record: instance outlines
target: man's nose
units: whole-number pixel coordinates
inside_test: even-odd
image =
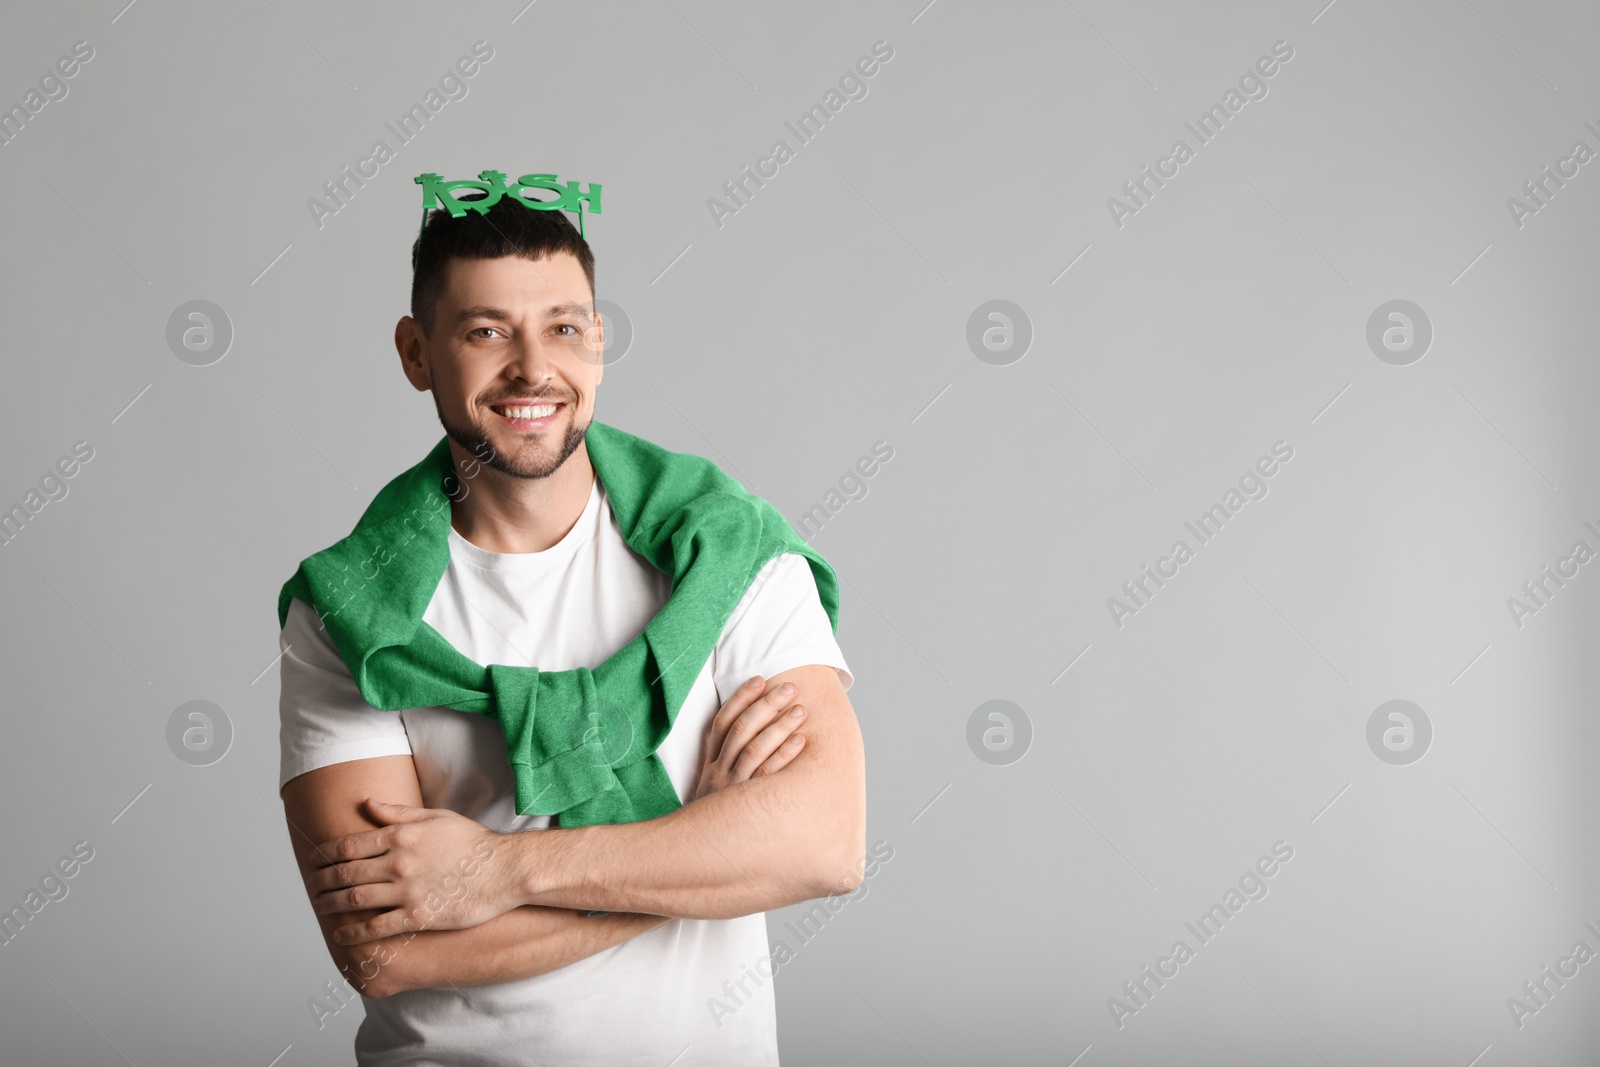
[[[512,377],[522,379],[541,391],[549,386],[554,379],[553,354],[539,338],[523,335],[514,341],[511,350],[511,363],[508,369]]]

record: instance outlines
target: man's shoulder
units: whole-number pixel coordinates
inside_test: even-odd
[[[653,488],[665,479],[679,486],[691,485],[698,489],[728,492],[742,491],[743,487],[709,458],[696,453],[675,451],[648,439],[594,419],[585,433],[585,442],[591,461],[611,483],[607,488],[615,495],[638,495]]]

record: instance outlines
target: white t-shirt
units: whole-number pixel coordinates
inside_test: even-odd
[[[772,979],[747,979],[768,952],[765,912],[724,920],[677,919],[544,976],[484,986],[416,989],[364,1003],[354,1050],[362,1067],[433,1064],[681,1067],[778,1064]],[[598,478],[583,513],[561,541],[542,552],[513,554],[487,552],[449,531],[450,563],[422,617],[456,648],[475,661],[556,670],[594,668],[642,631],[669,598],[671,579],[627,546]],[[513,776],[501,729],[494,717],[437,707],[381,712],[366,703],[313,610],[295,599],[281,637],[281,787],[292,778],[324,765],[390,755],[412,755],[426,807],[453,809],[500,833],[546,828],[551,817],[515,814]],[[753,675],[770,676],[808,663],[833,665],[847,691],[854,682],[824,612],[808,562],[795,552],[769,560],[744,594],[657,752],[683,802],[696,787],[705,731],[724,700]]]

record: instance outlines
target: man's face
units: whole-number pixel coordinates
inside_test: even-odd
[[[434,331],[415,355],[404,355],[408,377],[420,388],[431,388],[439,418],[450,438],[492,468],[519,478],[543,478],[553,473],[581,445],[594,413],[595,394],[603,373],[603,339],[585,275],[575,256],[564,252],[535,261],[515,256],[483,260],[451,259],[447,269],[447,286],[436,307]]]

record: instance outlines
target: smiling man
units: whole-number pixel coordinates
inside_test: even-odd
[[[413,251],[412,314],[399,320],[394,337],[407,380],[431,395],[446,438],[380,492],[349,536],[305,560],[281,593],[281,790],[295,855],[329,951],[367,1012],[355,1039],[358,1064],[752,1065],[778,1063],[772,982],[750,980],[752,965],[770,979],[764,911],[859,886],[864,862],[865,788],[861,734],[846,692],[853,680],[834,636],[839,588],[831,568],[774,509],[700,457],[671,452],[594,419],[605,360],[590,246],[559,210],[530,210],[509,193],[483,212],[432,211]],[[337,1005],[312,999],[319,1026]]]

